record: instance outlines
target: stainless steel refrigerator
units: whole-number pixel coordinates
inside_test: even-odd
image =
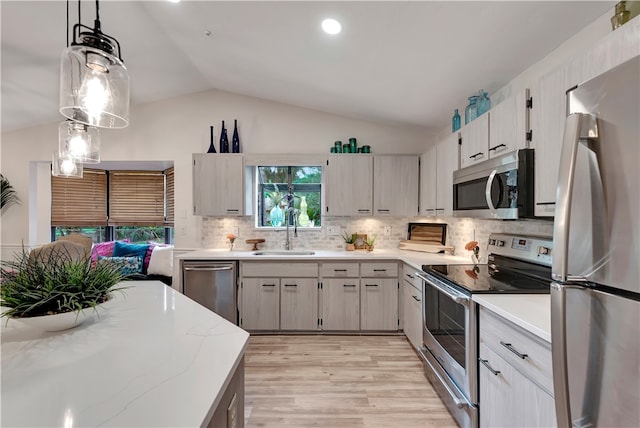
[[[640,57],[635,57],[619,66],[568,91],[567,96],[568,112],[562,149],[555,217],[551,296],[551,321],[554,386],[557,418],[559,427],[640,427],[640,223]]]

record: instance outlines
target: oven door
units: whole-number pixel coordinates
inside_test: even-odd
[[[423,272],[417,275],[423,280],[423,340],[425,347],[423,351],[426,364],[435,372],[439,381],[445,384],[445,389],[448,394],[453,396],[452,401],[458,409],[465,407],[474,408],[478,400],[477,373],[477,325],[476,304],[471,300],[471,296],[463,293],[433,276]],[[456,396],[457,390],[464,395],[463,400]],[[466,422],[460,425],[467,426]]]

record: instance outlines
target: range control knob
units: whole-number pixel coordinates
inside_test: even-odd
[[[538,254],[541,255],[548,255],[551,253],[551,249],[547,247],[541,246],[539,247],[538,248]]]
[[[489,239],[489,245],[495,245],[496,241],[495,239]]]
[[[501,240],[496,240],[496,241],[495,245],[499,247],[503,247],[505,245],[505,241]]]

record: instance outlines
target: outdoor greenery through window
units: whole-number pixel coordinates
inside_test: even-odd
[[[299,228],[319,228],[321,224],[321,206],[322,167],[318,166],[258,166],[256,170],[257,176],[257,212],[256,227],[279,228],[286,227],[287,221],[290,226],[297,224]],[[293,198],[287,196],[291,194]]]

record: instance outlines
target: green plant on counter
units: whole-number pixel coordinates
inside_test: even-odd
[[[375,234],[374,236],[367,238],[365,242],[369,247],[373,247],[377,238],[377,237]]]
[[[348,233],[344,232],[343,231],[342,237],[347,244],[354,244],[356,240],[356,234],[353,234],[349,235]]]
[[[124,277],[121,272],[121,267],[111,261],[101,260],[92,267],[90,256],[74,257],[66,249],[54,248],[49,252],[30,253],[23,248],[21,253],[17,253],[14,261],[1,261],[2,285],[0,289],[0,305],[9,308],[0,315],[13,318],[32,317],[75,311],[96,306],[109,300],[112,292],[127,287],[115,287]]]

